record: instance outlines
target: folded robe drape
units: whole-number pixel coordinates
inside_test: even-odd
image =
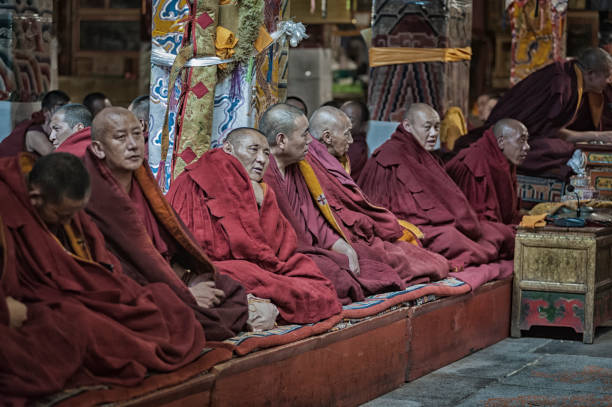
[[[330,225],[319,209],[315,204],[306,181],[297,164],[288,166],[283,177],[273,157],[270,157],[270,164],[263,180],[275,191],[279,208],[292,225],[297,234],[298,242],[298,249],[315,261],[325,276],[332,281],[339,297],[343,303],[362,300],[366,295],[403,289],[405,285],[400,276],[387,263],[388,259],[380,250],[359,242],[349,242],[359,257],[360,274],[357,278],[351,273],[348,267],[348,258],[344,255],[331,251],[331,246],[341,237]],[[325,196],[321,196],[320,200],[325,203]]]
[[[0,158],[5,157],[11,157],[16,155],[21,152],[26,152],[26,148],[25,144],[26,140],[26,133],[31,130],[39,131],[44,133],[42,126],[45,120],[42,111],[39,111],[32,113],[31,118],[23,121],[16,125],[12,132],[4,139],[0,143]]]
[[[463,150],[445,166],[447,172],[463,192],[473,208],[481,219],[508,224],[516,224],[520,221],[519,204],[517,193],[516,166],[510,164],[500,149],[492,128],[489,128],[480,139],[469,147]]]
[[[412,135],[400,125],[392,137],[374,152],[365,167],[359,182],[365,194],[374,202],[391,210],[398,218],[406,220],[418,226],[425,235],[423,241],[424,247],[442,255],[449,260],[454,267],[461,268],[466,266],[485,264],[499,259],[512,257],[514,237],[512,228],[499,223],[480,221],[465,196],[432,155],[421,147]]]
[[[250,179],[242,164],[234,157],[220,149],[215,149],[206,153],[195,163],[190,165],[173,183],[167,195],[169,201],[194,235],[197,241],[221,272],[226,273],[244,285],[248,292],[260,298],[270,299],[277,307],[284,321],[294,323],[313,323],[341,312],[341,307],[332,284],[323,275],[314,262],[304,255],[296,252],[297,238],[293,229],[279,209],[274,192],[264,184],[265,193],[262,205],[258,208]]]
[[[135,171],[130,195],[126,194],[121,188],[106,165],[101,161],[88,149],[83,162],[91,175],[91,197],[86,210],[97,224],[105,237],[108,248],[118,257],[126,273],[140,283],[144,285],[155,282],[165,282],[194,311],[197,318],[203,325],[208,340],[216,341],[226,339],[239,333],[244,327],[248,314],[245,290],[229,277],[216,273],[212,264],[198,245],[164,198],[146,164]],[[184,267],[191,269],[193,273],[210,275],[217,287],[225,292],[225,297],[222,303],[213,308],[207,309],[200,307],[186,285],[177,276],[166,257],[170,253],[177,256]]]
[[[124,274],[119,262],[105,247],[103,236],[86,214],[81,211],[74,216],[70,224],[81,246],[87,246],[91,259],[83,258],[73,254],[58,240],[47,227],[30,204],[24,174],[35,160],[32,155],[22,153],[18,157],[0,159],[0,217],[5,221],[6,245],[1,284],[4,295],[14,297],[28,306],[28,319],[23,326],[3,337],[0,351],[0,395],[13,398],[30,398],[56,391],[67,385],[76,386],[104,383],[131,385],[139,383],[148,370],[169,371],[184,365],[198,357],[206,343],[203,330],[191,312],[165,284],[151,284],[143,288]],[[41,338],[45,341],[44,345],[38,345]]]
[[[385,254],[387,258],[386,262],[394,269],[406,284],[417,283],[430,280],[438,280],[447,276],[450,266],[447,260],[440,255],[403,241],[397,241],[404,233],[395,215],[385,208],[372,205],[365,196],[359,187],[343,169],[338,160],[330,154],[321,142],[314,140],[309,146],[309,150],[305,160],[310,163],[320,183],[335,217],[338,221],[344,233],[352,243],[358,243],[365,244]]]
[[[86,127],[70,136],[56,148],[55,152],[65,152],[73,154],[80,158],[83,158],[88,147],[91,143],[91,127]]]

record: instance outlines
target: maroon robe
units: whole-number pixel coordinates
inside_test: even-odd
[[[359,182],[365,194],[377,204],[390,209],[399,218],[412,223],[420,228],[425,236],[423,240],[424,247],[442,255],[458,268],[489,263],[502,258],[512,258],[514,237],[512,228],[502,224],[485,221],[479,221],[478,216],[471,207],[465,196],[432,155],[424,149],[408,131],[400,124],[391,138],[375,151],[365,167]]]
[[[353,133],[353,142],[349,147],[348,153],[350,165],[351,173],[351,177],[356,181],[359,177],[363,168],[367,161],[369,153],[369,150],[366,139],[366,133]]]
[[[88,147],[91,143],[91,127],[87,127],[69,136],[63,143],[62,143],[56,148],[55,152],[65,152],[73,154],[80,158],[83,158]]]
[[[447,172],[463,192],[473,208],[481,219],[508,224],[516,224],[520,221],[519,204],[517,193],[516,167],[509,162],[500,149],[492,128],[489,128],[480,139],[469,147],[463,150],[445,166]]]
[[[297,244],[296,234],[279,209],[274,192],[264,184],[265,195],[262,205],[258,208],[250,178],[242,165],[236,158],[220,149],[215,149],[206,153],[196,162],[188,166],[180,176],[174,180],[166,197],[197,239],[198,243],[219,269],[238,281],[253,295],[270,300],[277,306],[283,320],[292,323],[309,323],[316,322],[341,312],[341,307],[332,284],[323,275],[314,262],[305,255],[296,252]]]
[[[313,140],[309,147],[309,151],[305,160],[310,163],[319,181],[336,219],[339,221],[344,233],[352,243],[363,243],[386,255],[386,263],[392,267],[400,276],[406,284],[413,284],[431,280],[438,280],[447,276],[450,266],[447,260],[440,255],[403,241],[397,241],[403,234],[403,229],[400,225],[396,216],[385,208],[372,205],[367,199],[357,185],[344,170],[337,159],[329,154],[325,146],[317,140]]]
[[[344,255],[330,250],[331,246],[341,237],[329,224],[315,205],[307,186],[304,178],[296,164],[286,168],[284,178],[281,174],[273,157],[271,155],[269,167],[265,175],[264,180],[275,192],[278,204],[282,212],[292,225],[297,234],[299,250],[305,253],[313,259],[325,276],[333,282],[340,300],[344,303],[361,300],[366,295],[403,289],[405,285],[401,278],[390,265],[386,264],[388,260],[384,253],[377,247],[372,247],[360,242],[349,242],[359,257],[360,274],[357,278],[351,273],[348,267],[348,258]]]
[[[31,118],[23,121],[16,125],[16,126],[9,136],[8,136],[0,142],[0,158],[14,156],[21,152],[26,152],[26,135],[28,131],[37,131],[45,133],[42,126],[45,120],[42,110],[37,112],[32,113]]]
[[[577,112],[578,96],[577,79],[573,59],[565,62],[555,62],[536,71],[518,83],[503,95],[492,111],[484,126],[475,129],[457,141],[455,151],[461,150],[482,136],[483,132],[500,120],[506,118],[516,119],[524,124],[529,132],[531,149],[525,161],[518,169],[518,173],[536,176],[565,179],[572,171],[566,164],[575,149],[575,145],[558,137],[558,131],[564,127],[579,131],[612,129],[612,109],[610,105],[612,92],[610,84],[604,92],[604,105],[602,117],[599,123],[593,123],[587,93],[583,94],[581,104]]]
[[[214,267],[178,218],[161,193],[146,163],[134,173],[130,195],[126,194],[119,185],[106,165],[88,149],[84,158],[84,162],[90,174],[92,183],[90,200],[86,210],[97,224],[105,237],[108,248],[118,257],[126,273],[139,283],[145,285],[156,282],[164,282],[194,311],[197,318],[203,325],[207,339],[215,341],[226,339],[239,333],[244,327],[248,316],[245,290],[229,277],[215,272]],[[176,260],[183,266],[192,270],[192,273],[208,275],[210,279],[214,279],[216,287],[225,291],[225,298],[220,305],[208,309],[200,307],[186,285],[178,277],[170,265],[170,260]]]
[[[0,159],[0,217],[5,221],[4,258],[0,291],[26,304],[28,308],[28,319],[21,328],[4,333],[0,350],[0,398],[32,398],[56,391],[66,386],[92,385],[101,383],[135,385],[143,379],[148,370],[169,371],[182,366],[198,357],[205,343],[203,330],[191,312],[165,284],[151,284],[143,288],[125,275],[118,261],[105,247],[104,239],[95,225],[83,211],[77,213],[69,223],[74,235],[69,244],[62,244],[41,219],[30,203],[24,175],[33,161],[33,155],[21,153],[18,157]]]

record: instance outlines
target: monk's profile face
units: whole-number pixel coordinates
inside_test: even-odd
[[[266,138],[258,132],[250,131],[237,140],[232,142],[225,142],[222,149],[227,153],[233,155],[243,165],[252,181],[259,182],[263,179],[263,176],[268,166],[269,162],[270,149]]]
[[[73,134],[83,129],[85,125],[79,123],[72,128],[70,126],[65,119],[65,114],[62,112],[58,112],[53,115],[51,120],[50,125],[51,132],[49,136],[49,140],[53,145],[54,149],[56,149],[69,137]]]
[[[51,202],[41,195],[39,190],[34,186],[30,193],[30,201],[43,221],[48,225],[53,226],[57,226],[67,224],[75,216],[77,212],[85,208],[89,200],[90,195],[90,191],[81,199],[72,199],[65,196],[57,203]]]
[[[352,134],[351,135],[352,125],[350,120],[346,114],[340,112],[336,117],[335,123],[322,133],[321,141],[325,144],[330,154],[337,158],[343,158],[348,152],[349,148],[353,141]]]
[[[427,151],[432,151],[435,149],[439,135],[440,125],[440,118],[438,113],[432,108],[423,108],[413,112],[411,120],[405,119],[403,122],[404,127],[412,134],[423,148]]]
[[[134,171],[142,165],[144,158],[145,144],[141,125],[137,118],[130,112],[125,110],[119,113],[104,114],[103,124],[104,130],[97,140],[92,142],[92,146],[94,153],[99,159],[103,160],[112,172],[121,172]]]
[[[308,151],[308,146],[313,140],[308,128],[308,121],[305,115],[301,115],[296,119],[293,132],[290,134],[286,135],[286,139],[283,145],[283,153],[287,158],[288,163],[296,163],[304,159]]]
[[[612,68],[606,72],[602,72],[590,71],[585,72],[583,76],[584,80],[584,91],[587,92],[598,93],[602,93],[605,88],[611,80],[612,76]]]
[[[530,147],[528,143],[528,130],[522,123],[518,123],[514,126],[504,129],[501,141],[498,137],[498,144],[504,155],[508,160],[511,163],[517,166],[522,164],[527,157]]]

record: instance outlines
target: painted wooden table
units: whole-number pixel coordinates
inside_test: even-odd
[[[522,330],[528,330],[532,325],[570,327],[579,333],[583,333],[583,343],[592,343],[596,327],[612,318],[612,228],[605,227],[566,228],[548,226],[534,230],[519,228],[516,235],[511,332],[512,337],[520,337]]]

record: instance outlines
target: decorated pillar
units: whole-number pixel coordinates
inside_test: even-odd
[[[471,57],[471,1],[463,0],[434,0],[426,2],[407,2],[403,0],[373,0],[372,39],[370,51],[370,77],[368,105],[373,120],[388,121],[401,121],[406,110],[412,103],[424,103],[432,105],[442,116],[450,106],[458,106],[466,113],[469,93],[469,61]]]
[[[150,133],[150,165],[165,190],[169,189],[170,181],[211,147],[215,147],[228,131],[236,127],[255,126],[261,114],[271,105],[286,98],[287,58],[288,42],[294,46],[305,35],[303,26],[284,19],[289,13],[288,0],[270,2],[262,0],[222,1],[206,0],[179,1],[159,0],[153,3],[153,28]]]
[[[510,19],[512,34],[510,83],[514,85],[534,71],[554,61],[562,61],[565,57],[566,13],[567,9],[567,0],[518,0],[514,1],[508,0],[506,3],[508,15]]]
[[[13,129],[15,123],[28,118],[32,112],[40,109],[40,101],[47,91],[57,86],[57,74],[55,40],[52,36],[52,26],[53,4],[52,0],[7,0],[0,2],[0,140],[7,136]]]

